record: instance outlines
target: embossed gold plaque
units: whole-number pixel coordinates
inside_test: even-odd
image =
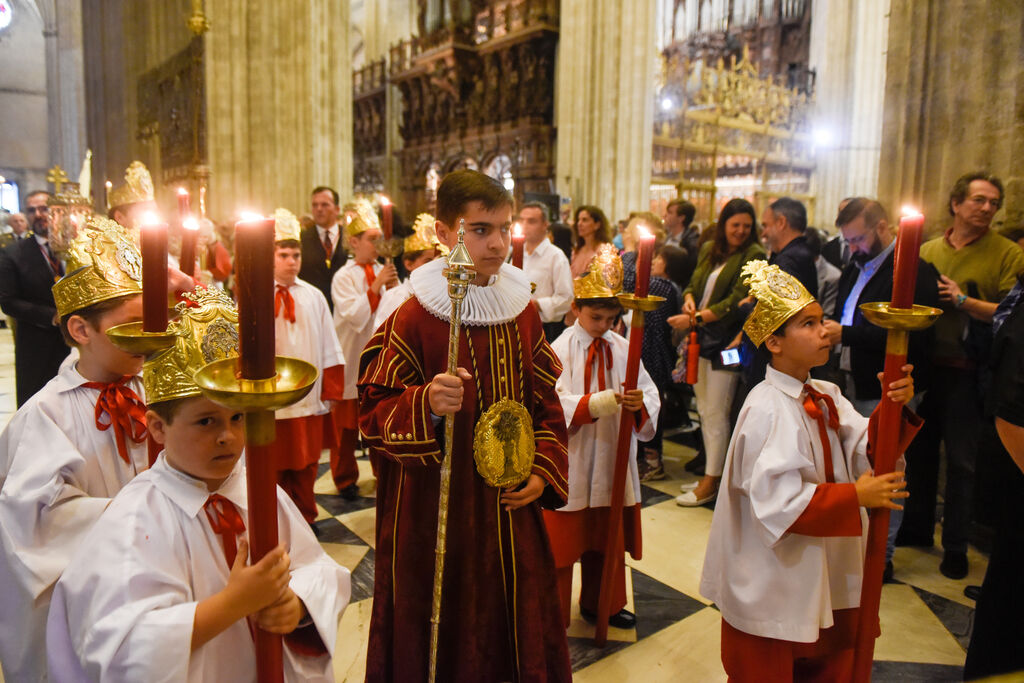
[[[477,471],[491,487],[504,488],[518,485],[530,475],[535,453],[535,442],[531,416],[523,405],[504,397],[489,407],[480,418],[474,431],[474,455]]]

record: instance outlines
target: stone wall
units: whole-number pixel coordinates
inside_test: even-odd
[[[926,228],[934,233],[949,226],[948,192],[957,177],[974,169],[988,169],[1005,179],[1008,191],[1004,209],[995,220],[1020,225],[1024,220],[1024,4],[1017,0],[930,0],[892,0],[891,6],[882,145],[878,193],[883,202],[894,208],[911,201],[921,207],[927,217]]]
[[[45,50],[42,18],[32,0],[14,0],[12,24],[0,34],[0,64],[5,65],[0,71],[0,175],[18,183],[21,194],[18,202],[23,202],[25,193],[31,190],[48,187],[44,180],[49,162]]]

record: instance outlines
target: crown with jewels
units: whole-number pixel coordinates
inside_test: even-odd
[[[574,298],[582,299],[614,298],[621,291],[623,279],[623,266],[617,250],[613,245],[605,243],[600,245],[585,274],[574,280]]]
[[[94,215],[87,218],[83,226],[64,251],[67,274],[52,286],[52,290],[59,316],[62,317],[106,300],[141,293],[142,259],[138,248],[125,229],[115,222],[99,215]]]
[[[363,198],[361,198],[352,203],[352,208],[355,214],[348,223],[345,228],[345,234],[349,237],[355,237],[370,229],[381,229],[380,221],[375,210],[370,202]]]
[[[403,244],[403,249],[406,253],[431,249],[438,249],[440,244],[435,231],[435,220],[433,216],[427,213],[421,213],[417,217],[413,227],[413,233],[405,238]]]
[[[275,225],[274,241],[279,242],[284,241],[300,241],[300,224],[298,219],[293,213],[286,209],[282,208],[277,208],[274,213]]]
[[[758,348],[765,339],[776,331],[790,318],[815,300],[801,283],[791,275],[783,271],[776,265],[770,265],[764,260],[754,260],[746,263],[741,272],[745,277],[744,284],[750,285],[750,293],[757,299],[757,303],[742,328]]]
[[[143,367],[143,380],[148,404],[200,395],[200,390],[194,379],[195,373],[210,362],[238,356],[237,309],[232,299],[221,290],[198,287],[195,291],[183,294],[185,300],[176,305],[179,318],[170,326],[176,338],[173,346],[148,360]]]
[[[154,200],[154,187],[151,175],[145,165],[138,161],[133,161],[125,171],[125,184],[112,189],[109,194],[109,207],[117,207],[141,202]]]

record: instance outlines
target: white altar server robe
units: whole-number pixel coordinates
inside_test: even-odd
[[[326,299],[321,291],[303,280],[296,279],[295,283],[287,288],[294,301],[296,321],[292,323],[286,319],[283,311],[275,317],[275,335],[277,355],[295,358],[311,363],[318,369],[318,375],[312,390],[299,402],[276,411],[275,418],[279,420],[327,414],[330,409],[321,398],[323,379],[323,372],[326,368],[345,364],[345,357],[342,353]],[[275,287],[284,285],[275,282]]]
[[[359,359],[365,345],[375,331],[374,316],[367,293],[369,285],[362,265],[357,264],[354,260],[350,260],[336,272],[332,280],[331,290],[334,303],[334,323],[344,358],[348,359],[351,371],[345,373],[345,399],[357,399],[356,383],[358,378]],[[372,265],[376,275],[384,267],[377,262]]]
[[[387,319],[395,311],[409,298],[413,295],[408,279],[393,288],[386,290],[382,296],[374,316],[374,331],[381,326]]]
[[[531,298],[537,303],[541,319],[544,323],[561,321],[569,310],[574,297],[573,282],[569,262],[564,253],[548,240],[544,238],[532,253],[524,253],[523,270],[532,284],[537,286]]]
[[[6,681],[39,681],[45,678],[46,660],[44,633],[51,591],[86,532],[121,488],[149,465],[147,444],[126,440],[129,463],[120,457],[113,428],[101,432],[96,426],[95,408],[100,390],[81,386],[87,382],[72,364],[64,369],[18,410],[0,436],[0,626],[0,659]],[[142,400],[145,396],[141,380],[137,377],[126,383]]]
[[[803,383],[769,366],[766,378],[750,392],[740,412],[728,452],[711,528],[700,587],[701,594],[718,605],[724,619],[735,628],[754,635],[796,642],[815,642],[820,630],[833,626],[833,610],[858,607],[860,598],[865,537],[815,537],[786,532],[809,505],[818,484],[826,482],[824,456],[817,423],[805,412]],[[839,431],[828,430],[836,483],[852,483],[867,469],[868,419],[859,414],[832,383],[808,379],[812,388],[833,398],[839,417]],[[861,508],[861,529],[867,531],[867,515]]]
[[[94,526],[55,589],[47,631],[50,674],[54,681],[204,681],[256,681],[255,647],[245,618],[189,654],[196,604],[225,588],[230,574],[220,536],[213,531],[203,507],[210,494],[204,483],[172,468],[162,454],[153,467],[126,487]],[[317,657],[301,656],[283,644],[286,681],[333,681],[331,658],[336,641],[338,621],[350,597],[350,573],[326,555],[288,496],[277,487],[279,537],[290,557],[290,588],[303,601],[329,654]],[[245,471],[241,461],[217,492],[235,504],[248,526]]]
[[[596,507],[610,506],[613,466],[620,422],[619,412],[573,430],[572,421],[578,405],[585,395],[598,392],[598,367],[591,368],[591,387],[584,386],[586,358],[593,338],[576,321],[551,344],[563,367],[563,371],[555,385],[570,432],[568,449],[569,469],[569,494],[567,504],[558,510],[567,512]],[[630,441],[627,478],[624,505],[628,507],[641,501],[640,484],[636,460],[637,440],[647,441],[654,437],[660,406],[660,394],[641,362],[636,386],[644,392],[644,406],[649,417]],[[613,359],[611,371],[602,368],[606,378],[606,388],[621,393],[625,375],[629,341],[616,333],[608,330],[602,337],[609,345]]]

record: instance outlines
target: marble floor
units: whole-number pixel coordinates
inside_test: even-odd
[[[694,479],[683,467],[694,454],[684,437],[676,437],[681,443],[666,442],[665,461],[668,479],[643,486],[644,559],[627,561],[628,608],[638,615],[635,630],[610,630],[608,646],[600,650],[592,644],[593,627],[582,620],[576,607],[568,633],[575,680],[581,683],[636,681],[655,683],[663,681],[725,681],[719,657],[720,614],[697,590],[713,507],[683,509],[673,503],[681,483]],[[937,571],[942,551],[898,548],[894,557],[896,583],[884,586],[881,607],[882,635],[875,647],[874,681],[959,681],[973,619],[973,602],[962,594],[968,584],[980,584],[987,564],[984,555],[970,551],[971,573],[962,581],[948,580]],[[367,459],[360,458],[360,498],[345,502],[333,487],[325,460],[316,487],[320,516],[316,523],[325,552],[352,571],[352,601],[342,618],[334,664],[338,681],[363,681],[373,582],[375,485]],[[12,342],[9,331],[0,330],[0,424],[5,424],[15,409]]]
[[[603,650],[592,645],[593,628],[581,618],[576,606],[568,633],[575,680],[581,683],[632,681],[726,681],[719,657],[721,620],[717,609],[699,594],[698,585],[713,507],[680,508],[673,501],[681,483],[694,479],[683,467],[695,452],[683,443],[666,442],[665,463],[669,478],[643,486],[643,560],[627,560],[627,607],[638,615],[635,630],[610,629],[608,645]],[[876,643],[873,681],[959,681],[973,619],[973,602],[962,594],[966,585],[982,583],[987,558],[973,550],[969,554],[971,570],[966,580],[948,580],[937,571],[942,551],[898,548],[894,558],[896,583],[884,585],[881,606],[882,637]],[[325,463],[316,486],[320,517],[317,523],[323,548],[352,572],[353,600],[343,617],[335,659],[337,680],[362,681],[372,596],[374,549],[374,482],[367,459],[360,458],[360,499],[349,502],[337,496]]]

